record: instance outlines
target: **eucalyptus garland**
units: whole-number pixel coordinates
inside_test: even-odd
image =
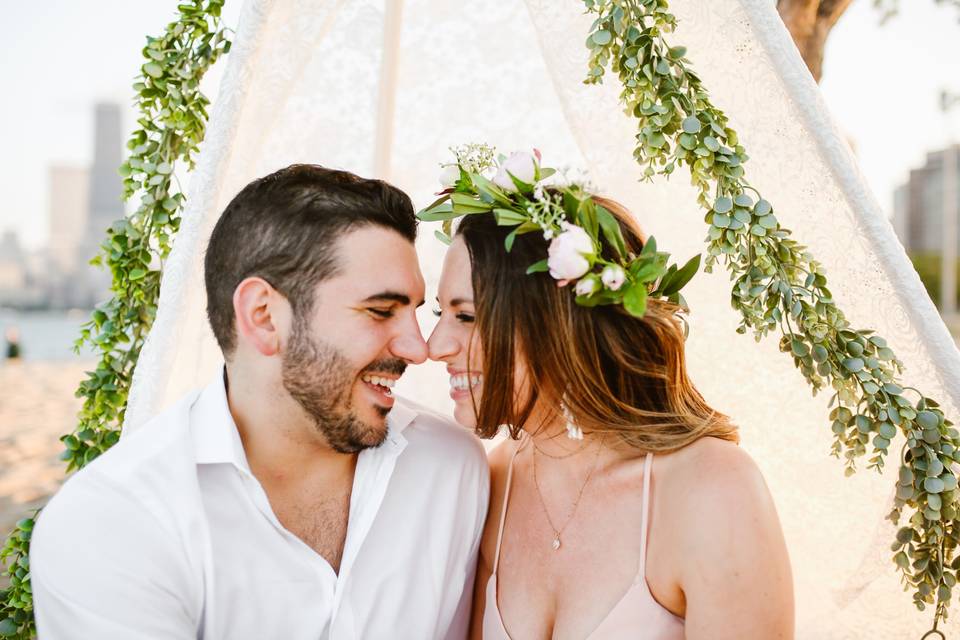
[[[935,622],[946,617],[960,562],[955,556],[959,536],[957,479],[951,465],[960,460],[960,434],[946,418],[935,400],[897,381],[904,368],[884,339],[871,331],[853,328],[835,303],[822,266],[778,221],[774,208],[745,178],[747,155],[723,112],[714,105],[681,46],[670,46],[666,38],[677,25],[666,0],[583,0],[588,12],[597,15],[586,42],[591,52],[586,83],[600,83],[608,68],[622,82],[621,103],[637,121],[635,159],[643,168],[643,179],[670,174],[679,166],[687,166],[708,223],[706,272],[722,261],[733,281],[731,304],[742,315],[738,332],[752,331],[758,341],[774,329],[780,333],[780,350],[789,354],[816,394],[823,389],[831,390],[833,455],[844,458],[847,475],[854,473],[857,459],[869,454],[868,468],[882,469],[894,438],[901,432],[907,440],[896,459],[900,466],[895,505],[889,517],[895,524],[906,518],[892,545],[893,559],[919,610],[935,604]]]
[[[111,270],[113,298],[95,309],[89,322],[84,325],[76,349],[87,343],[101,359],[80,385],[76,394],[84,400],[76,430],[61,438],[68,472],[86,465],[118,441],[135,364],[156,313],[162,266],[171,248],[172,239],[178,229],[184,196],[173,172],[178,162],[192,170],[194,158],[205,132],[209,101],[198,88],[204,73],[231,47],[227,29],[221,27],[220,14],[225,0],[182,0],[178,6],[179,16],[159,38],[147,37],[140,77],[133,86],[140,115],[138,125],[128,141],[129,158],[119,169],[124,181],[124,200],[139,196],[140,205],[134,213],[110,225],[99,254],[91,263]],[[35,636],[29,569],[29,542],[36,514],[20,521],[0,551],[0,562],[11,585],[0,593],[0,637],[26,639]]]

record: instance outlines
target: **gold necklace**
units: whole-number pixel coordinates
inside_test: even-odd
[[[552,543],[552,548],[556,551],[560,549],[561,545],[561,537],[563,532],[571,522],[574,516],[585,489],[597,467],[599,459],[603,446],[603,441],[601,439],[594,462],[583,483],[574,502],[571,512],[566,521],[561,528],[557,529],[553,522],[548,510],[539,485],[537,471],[537,453],[539,450],[534,442],[533,457],[533,477],[536,490],[542,509],[551,529],[554,531],[554,539]]]
[[[560,460],[568,458],[583,452],[587,449],[586,445],[581,446],[576,450],[559,455],[548,453],[542,449],[537,445],[536,440],[531,437],[532,443],[535,450],[542,455],[555,460]]]

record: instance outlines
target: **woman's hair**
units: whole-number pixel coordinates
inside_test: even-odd
[[[707,435],[738,442],[737,428],[724,415],[709,407],[687,376],[684,353],[684,335],[676,304],[650,299],[644,317],[634,318],[619,305],[588,307],[577,305],[569,287],[560,288],[548,273],[525,274],[527,268],[547,255],[547,242],[538,232],[519,235],[509,253],[503,246],[511,227],[498,226],[493,215],[469,215],[463,219],[456,232],[465,241],[471,260],[477,329],[482,345],[483,394],[477,414],[477,435],[492,438],[504,424],[516,439],[535,411],[547,421],[561,415],[561,402],[584,432],[614,435],[630,446],[648,452],[670,452]],[[594,196],[594,201],[610,211],[618,220],[629,252],[639,254],[645,239],[635,220],[621,204]],[[527,374],[525,389],[517,388],[514,372],[518,358],[525,366]],[[542,425],[530,425],[531,431]]]

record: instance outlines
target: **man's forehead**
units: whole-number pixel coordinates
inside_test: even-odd
[[[420,304],[423,300],[425,285],[413,243],[393,230],[377,227],[366,227],[350,233],[339,242],[337,252],[338,274],[328,282],[336,287],[353,302],[395,302],[403,304]]]

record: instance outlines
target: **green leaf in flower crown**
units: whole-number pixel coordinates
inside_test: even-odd
[[[515,229],[505,237],[504,244],[505,248],[507,252],[511,251],[517,235],[517,231]]]
[[[454,219],[462,216],[465,212],[455,212],[451,203],[447,202],[436,206],[431,209],[421,212],[416,216],[422,221],[428,222]]]
[[[505,194],[501,188],[480,174],[469,174],[477,191],[498,204],[502,206],[511,207],[512,203],[509,197]]]
[[[514,226],[522,224],[529,220],[528,216],[512,209],[496,208],[493,211],[494,215],[499,226]]]
[[[543,272],[547,272],[549,270],[548,261],[546,258],[531,265],[527,268],[526,273],[528,275],[535,273]]]
[[[451,194],[452,207],[453,211],[462,214],[467,214],[485,212],[489,211],[493,208],[491,204],[479,200],[474,196],[468,194],[456,193]]]
[[[657,247],[656,240],[653,236],[649,236],[646,241],[641,251],[641,256],[651,256],[657,253]]]
[[[512,174],[511,172],[507,171],[508,176],[514,184],[518,191],[522,194],[530,194],[533,190],[533,184],[528,183],[521,180]]]
[[[606,241],[616,252],[618,256],[622,259],[626,258],[627,252],[624,239],[623,239],[620,226],[612,213],[602,206],[596,205],[596,214],[600,228]]]
[[[657,281],[667,270],[663,263],[657,260],[652,261],[636,262],[631,266],[630,274],[635,282],[645,284]]]
[[[625,292],[623,300],[624,308],[632,315],[636,317],[642,317],[646,311],[647,301],[647,292],[646,287],[642,284],[634,284]]]
[[[666,296],[670,296],[679,292],[693,277],[697,272],[699,268],[702,254],[698,254],[686,262],[683,267],[679,268],[672,277],[668,285],[662,286],[662,294]]]
[[[539,230],[539,226],[530,222],[525,222],[513,230],[505,239],[504,245],[507,252],[510,252],[517,236],[537,230]]]
[[[580,202],[577,218],[580,226],[582,226],[593,239],[597,239],[599,231],[599,224],[596,203],[590,198],[586,198]]]
[[[449,189],[444,191],[441,196],[427,206],[421,209],[421,212],[430,210],[444,203],[449,201],[452,190],[453,189]]]
[[[452,243],[452,238],[446,233],[440,230],[435,230],[434,233],[436,238],[444,244],[448,246]]]
[[[578,217],[578,213],[581,200],[570,190],[564,190],[562,199],[563,208],[569,221],[576,221]]]

